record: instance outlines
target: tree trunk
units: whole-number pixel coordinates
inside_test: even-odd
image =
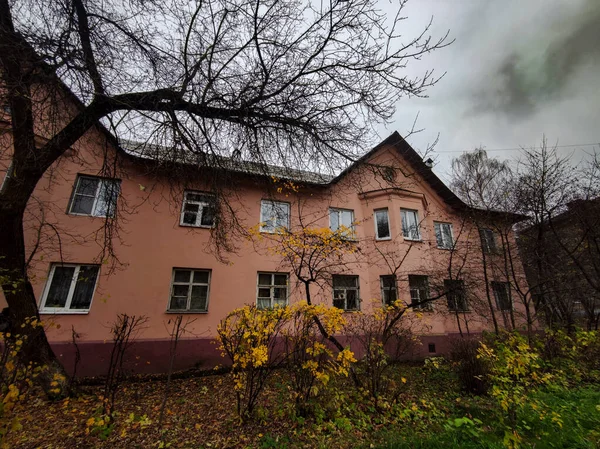
[[[21,334],[27,337],[19,354],[20,359],[25,363],[32,363],[43,368],[39,375],[36,379],[48,396],[54,398],[64,396],[68,389],[68,376],[52,350],[46,336],[44,328],[40,325],[34,326],[25,324],[28,319],[39,319],[39,313],[33,288],[27,276],[23,227],[23,212],[18,210],[4,208],[0,208],[0,278],[2,282],[2,289],[9,308],[10,329],[12,334]]]

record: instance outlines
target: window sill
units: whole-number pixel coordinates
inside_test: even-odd
[[[166,310],[165,313],[170,314],[207,314],[208,312],[208,310],[203,311],[199,310]]]
[[[99,215],[85,214],[69,212],[68,211],[67,215],[79,217],[101,218],[113,218],[113,216]]]
[[[208,229],[212,229],[216,226],[213,225],[211,226],[203,225],[195,225],[180,223],[180,227],[195,228]]]
[[[40,315],[86,315],[89,313],[89,309],[83,310],[79,310],[59,309],[40,309],[39,311]]]
[[[375,238],[375,241],[390,241],[393,239],[390,237],[386,237],[388,238]]]
[[[412,239],[404,237],[404,241],[406,242],[417,243],[423,243],[423,239]]]
[[[453,250],[453,248],[452,247],[448,248],[449,247],[443,247],[437,246],[436,248],[440,250],[449,251]]]

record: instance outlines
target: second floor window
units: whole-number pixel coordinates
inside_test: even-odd
[[[287,305],[288,297],[288,275],[284,273],[258,273],[257,298],[257,307],[260,309],[272,308],[276,306],[283,307]]]
[[[379,240],[385,240],[391,238],[390,229],[389,217],[387,209],[381,209],[374,212],[375,220],[376,238]]]
[[[401,209],[402,230],[404,239],[417,241],[421,240],[421,234],[420,236],[418,213],[416,210],[405,209]]]
[[[333,283],[333,306],[348,311],[359,310],[359,305],[360,301],[359,296],[359,277],[354,275],[333,275],[332,279]]]
[[[396,302],[397,298],[396,275],[385,275],[380,277],[381,290],[383,305],[388,306],[392,306]]]
[[[498,309],[501,311],[510,311],[512,308],[512,302],[510,294],[510,284],[505,282],[492,282],[491,284]]]
[[[215,213],[215,198],[213,195],[194,191],[185,191],[180,223],[182,226],[205,227],[211,227],[214,225]]]
[[[484,253],[488,254],[492,254],[497,252],[496,240],[493,230],[485,228],[480,228],[479,231],[482,248]]]
[[[354,238],[354,211],[347,209],[329,208],[330,224],[330,229],[335,232],[339,230],[340,228],[344,229],[344,236],[350,238]]]
[[[110,217],[114,216],[118,196],[120,189],[120,181],[115,179],[103,178],[79,175],[77,178],[69,211],[71,214],[82,215],[87,215],[97,217]]]
[[[51,268],[46,287],[42,298],[40,310],[47,313],[84,313],[88,311],[90,307],[98,276],[100,266],[96,265],[53,264]]]
[[[449,311],[460,312],[468,311],[468,306],[466,298],[465,289],[463,280],[448,280],[447,278],[444,282],[444,286],[446,293],[448,307]]]
[[[171,294],[168,311],[177,312],[208,312],[208,301],[210,278],[211,273],[210,270],[174,269],[173,272]]]
[[[263,200],[261,203],[260,231],[273,233],[284,228],[289,230],[290,222],[290,203],[267,200]]]
[[[428,277],[423,275],[408,275],[410,292],[411,299],[411,303],[415,310],[431,310],[431,304],[427,302],[423,303],[425,301],[429,299],[429,294]]]
[[[434,225],[437,244],[437,247],[441,249],[452,249],[454,244],[453,240],[452,229],[452,224],[448,223],[435,222]]]

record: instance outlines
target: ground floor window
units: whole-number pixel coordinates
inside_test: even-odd
[[[348,311],[359,310],[359,305],[360,301],[359,296],[359,277],[354,275],[334,275],[332,279],[333,283],[333,306]]]
[[[85,265],[56,263],[51,266],[50,273],[42,299],[40,309],[43,312],[54,313],[81,313],[89,311],[99,272],[99,265]]]
[[[272,308],[276,306],[285,307],[288,302],[288,274],[282,273],[264,273],[258,273],[257,298],[257,307],[261,309]]]
[[[171,294],[168,311],[179,312],[208,312],[208,307],[209,287],[211,274],[211,270],[175,268],[173,272]]]

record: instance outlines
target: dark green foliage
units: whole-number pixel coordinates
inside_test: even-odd
[[[478,358],[478,348],[481,346],[479,340],[470,338],[457,338],[452,343],[452,349],[450,358],[455,369],[462,389],[467,392],[478,395],[482,395],[486,393],[489,387],[486,379],[489,371],[489,369],[484,360]]]

